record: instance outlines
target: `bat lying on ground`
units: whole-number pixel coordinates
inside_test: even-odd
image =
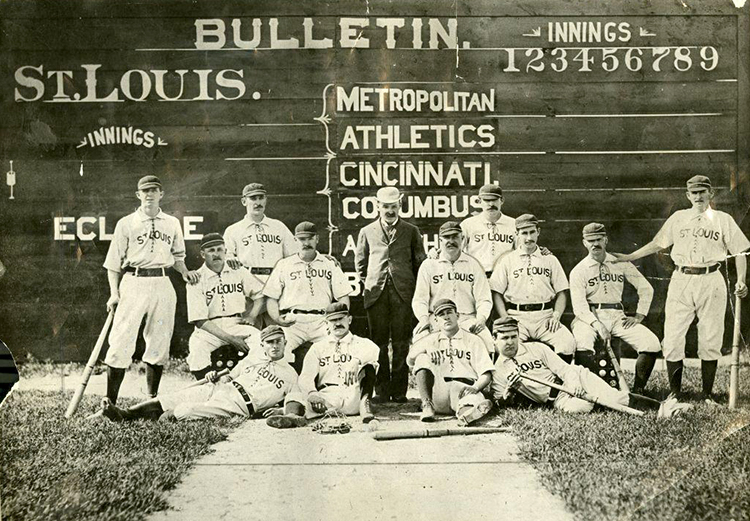
[[[425,429],[410,430],[406,431],[388,431],[374,432],[373,439],[380,441],[401,439],[430,438],[449,436],[458,436],[478,434],[485,434],[507,432],[511,431],[510,427],[467,427],[463,428]]]

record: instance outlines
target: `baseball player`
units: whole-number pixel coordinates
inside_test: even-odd
[[[412,302],[412,309],[419,322],[415,330],[418,333],[427,329],[437,332],[440,323],[434,313],[434,304],[441,299],[448,298],[454,302],[458,310],[460,326],[480,336],[490,354],[494,354],[494,344],[485,323],[492,309],[490,289],[483,267],[475,258],[462,251],[463,233],[458,222],[448,221],[439,228],[440,253],[437,259],[427,259],[421,264],[417,277],[416,289]]]
[[[12,389],[12,388],[19,380],[19,374],[11,352],[4,343],[0,340],[0,405]]]
[[[331,410],[346,415],[360,415],[364,424],[374,419],[370,403],[375,384],[379,353],[378,345],[368,339],[353,335],[350,331],[352,319],[347,305],[341,301],[329,305],[326,310],[326,320],[329,333],[324,339],[313,344],[305,358],[303,368],[299,378],[299,389],[289,394],[285,400],[285,415],[269,417],[266,424],[276,428],[298,427],[305,424],[305,420],[318,417]]]
[[[273,407],[280,402],[297,384],[297,373],[283,360],[285,345],[284,333],[281,327],[272,324],[260,333],[260,343],[256,343],[230,374],[220,379],[215,371],[207,372],[206,378],[210,383],[160,397],[157,402],[151,401],[142,403],[127,409],[116,408],[107,397],[102,400],[102,415],[114,421],[126,421],[143,418],[170,420],[189,420],[213,418],[248,417],[263,413],[266,417],[274,411]]]
[[[351,286],[338,264],[329,257],[318,253],[316,248],[319,240],[316,226],[310,222],[300,222],[295,229],[295,236],[301,246],[301,252],[278,261],[264,287],[264,295],[268,297],[267,306],[268,312],[272,320],[284,327],[287,339],[287,361],[291,360],[292,352],[295,352],[294,367],[300,372],[306,351],[304,348],[298,349],[303,343],[321,341],[327,333],[324,317],[326,307],[334,301],[339,301],[349,305],[349,295],[352,291]]]
[[[532,339],[549,344],[562,359],[570,364],[576,349],[576,343],[572,333],[559,322],[567,304],[566,292],[569,286],[561,264],[553,254],[541,251],[537,244],[540,232],[537,218],[529,213],[516,218],[516,243],[518,248],[500,259],[490,279],[490,285],[493,292],[494,304],[501,318],[511,314],[521,325],[521,341]]]
[[[495,363],[491,389],[494,398],[500,406],[523,404],[548,404],[559,410],[572,413],[581,413],[590,412],[593,408],[594,404],[579,398],[586,395],[593,396],[601,403],[616,403],[627,406],[629,402],[629,394],[616,389],[587,369],[581,366],[570,365],[544,345],[536,342],[520,342],[519,323],[513,316],[506,316],[493,322],[493,331],[499,354]],[[520,378],[521,373],[538,379],[565,385],[573,390],[576,396],[555,390],[542,384]]]
[[[178,219],[163,212],[159,206],[164,195],[161,182],[157,176],[149,175],[139,179],[136,195],[141,204],[137,210],[117,222],[104,265],[107,270],[111,296],[107,303],[108,311],[116,310],[109,338],[109,347],[105,360],[107,367],[107,397],[116,404],[120,386],[135,350],[136,337],[145,316],[144,338],[146,345],[143,360],[146,364],[147,393],[153,397],[157,394],[164,364],[168,359],[176,306],[176,295],[168,276],[171,267],[178,271],[186,282],[195,283],[198,279],[196,272],[189,272],[185,264],[185,244]]]
[[[630,263],[620,263],[606,251],[608,239],[605,226],[598,223],[589,223],[583,229],[583,244],[590,254],[577,264],[570,274],[570,288],[572,305],[575,316],[571,326],[577,344],[576,363],[587,367],[595,372],[594,357],[594,343],[597,337],[608,342],[612,336],[622,338],[638,352],[633,389],[634,393],[642,395],[661,347],[657,336],[641,323],[647,314],[653,297],[653,288],[642,274]],[[625,280],[633,285],[638,293],[638,306],[634,316],[626,316],[621,300]]]
[[[698,174],[687,181],[687,197],[693,207],[689,209],[679,210],[669,217],[651,242],[629,255],[613,254],[620,261],[633,261],[671,247],[671,257],[675,264],[668,290],[666,303],[663,347],[672,395],[681,399],[682,370],[685,353],[685,336],[690,325],[697,316],[698,322],[698,355],[701,360],[702,380],[702,400],[715,405],[712,393],[718,359],[721,355],[727,297],[727,287],[719,268],[721,263],[728,258],[727,252],[735,257],[737,280],[734,292],[743,298],[749,293],[745,282],[747,265],[743,253],[750,247],[750,243],[730,214],[710,208],[710,204],[715,194],[709,178]]]
[[[426,422],[435,421],[435,413],[450,414],[455,413],[460,422],[467,425],[479,419],[488,413],[493,403],[485,398],[481,391],[490,384],[494,368],[482,340],[477,336],[459,327],[459,317],[456,304],[448,299],[441,299],[435,302],[434,311],[440,326],[439,330],[418,340],[412,345],[407,360],[415,375],[419,394],[422,401],[421,421]]]
[[[500,186],[493,184],[486,184],[480,188],[478,195],[482,209],[481,213],[463,220],[460,225],[464,236],[464,251],[474,257],[481,263],[488,279],[490,277],[496,262],[500,256],[512,250],[514,245],[515,235],[515,219],[503,214],[501,210],[504,202],[504,197]]]
[[[204,260],[203,266],[198,270],[200,279],[196,285],[188,285],[186,293],[189,322],[195,325],[195,329],[189,340],[188,367],[199,381],[210,371],[212,352],[224,345],[231,345],[246,354],[249,345],[257,344],[259,331],[251,325],[262,307],[263,295],[263,286],[246,268],[232,269],[225,263],[225,242],[219,233],[209,233],[202,238],[200,255]],[[247,300],[252,301],[252,308],[247,312]]]

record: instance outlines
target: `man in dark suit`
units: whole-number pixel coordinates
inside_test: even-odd
[[[416,275],[421,263],[426,257],[420,232],[417,227],[400,219],[401,194],[396,187],[383,187],[376,193],[380,218],[360,230],[355,259],[357,273],[364,282],[364,305],[368,318],[370,337],[380,348],[379,367],[376,387],[377,401],[405,402],[408,383],[408,369],[406,362],[414,319],[411,305],[416,283]],[[389,359],[389,340],[392,347],[392,366]]]

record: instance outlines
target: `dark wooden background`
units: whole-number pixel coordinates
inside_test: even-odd
[[[60,360],[85,360],[104,320],[108,288],[102,263],[109,243],[100,239],[54,241],[54,217],[105,216],[110,233],[117,219],[136,208],[135,183],[142,174],[160,175],[165,187],[164,209],[175,216],[202,215],[199,233],[221,230],[244,215],[238,196],[246,182],[262,182],[270,190],[268,213],[292,227],[302,219],[333,227],[321,240],[321,248],[340,256],[349,237],[368,221],[344,219],[340,208],[343,197],[372,197],[378,186],[345,188],[338,181],[338,164],[344,160],[487,161],[506,194],[505,212],[512,216],[532,211],[543,221],[541,242],[557,254],[568,272],[585,253],[580,241],[580,227],[594,219],[609,225],[612,250],[631,251],[649,240],[672,211],[686,207],[684,181],[694,174],[709,174],[718,190],[716,206],[734,215],[747,234],[748,174],[750,130],[748,84],[750,9],[736,10],[729,1],[675,2],[602,2],[598,0],[430,1],[235,2],[11,1],[0,3],[0,176],[12,163],[17,176],[14,200],[8,200],[8,187],[0,183],[0,258],[9,270],[0,283],[0,336],[18,357]],[[410,123],[494,124],[496,143],[490,150],[457,150],[457,155],[420,156],[369,151],[364,157],[347,149],[328,162],[324,124],[314,119],[322,114],[326,84],[353,85],[371,82],[414,88],[496,91],[496,115],[449,113],[336,113],[332,95],[327,96],[331,148],[335,150],[346,124],[394,124],[406,129]],[[301,19],[314,17],[316,36],[338,37],[337,19],[344,16],[458,19],[459,41],[470,41],[473,48],[545,47],[544,72],[506,73],[507,53],[499,50],[410,50],[411,34],[400,33],[395,50],[385,49],[383,30],[366,29],[370,49],[282,50],[194,51],[195,18],[242,18],[248,29],[253,17],[279,17],[282,34],[302,35]],[[83,64],[100,64],[98,92],[109,93],[128,69],[242,69],[247,92],[240,100],[195,102],[51,103],[14,101],[15,71],[25,65],[76,72],[65,88],[85,94]],[[714,46],[721,56],[717,68],[708,72],[696,65],[680,73],[665,59],[660,72],[652,71],[647,53],[642,71],[603,71],[597,58],[590,73],[577,72],[578,65],[559,74],[549,70],[549,52],[556,46]],[[521,35],[550,21],[628,21],[635,29],[631,43],[553,44]],[[87,132],[113,125],[148,129],[169,144],[150,148],[123,145],[76,148]],[[671,265],[666,254],[639,263],[657,291],[647,323],[661,336],[664,302]],[[182,283],[174,280],[179,297],[173,355],[186,355],[189,334]],[[478,186],[402,187],[408,197],[475,195]],[[443,219],[427,218],[414,221],[432,239]],[[187,264],[194,269],[200,265],[197,241],[189,241]],[[360,300],[355,299],[358,332],[365,329]],[[622,117],[628,114],[683,114],[679,117]],[[669,150],[727,150],[731,152],[662,153]],[[346,271],[353,271],[352,253],[341,258]],[[656,36],[638,37],[638,26],[645,26]],[[174,75],[167,74],[167,93],[175,91]],[[186,86],[185,98],[196,94],[195,82]],[[55,80],[45,79],[49,101]],[[508,154],[523,151],[542,152],[534,155]],[[728,313],[727,348],[732,330]],[[564,117],[605,114],[610,117]]]

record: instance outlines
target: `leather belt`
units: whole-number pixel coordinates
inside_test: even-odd
[[[286,314],[290,313],[295,314],[302,314],[321,315],[325,315],[326,312],[323,310],[310,310],[290,309],[284,309],[280,310],[280,314]]]
[[[250,269],[250,273],[256,275],[270,275],[272,272],[273,268],[267,267],[251,267]]]
[[[718,263],[708,267],[675,266],[677,270],[683,273],[691,275],[699,275],[711,273],[717,271],[721,265]]]
[[[242,385],[237,382],[233,380],[231,383],[235,387],[242,397],[248,410],[249,415],[252,416],[255,411],[250,397]]]
[[[137,277],[159,277],[168,276],[168,268],[138,268],[129,266],[123,269],[124,272],[132,274]]]
[[[457,377],[445,377],[443,378],[446,383],[453,382],[458,382],[463,383],[470,386],[474,384],[475,382],[476,381],[469,378]]]
[[[550,392],[548,397],[548,401],[553,401],[558,395],[561,391],[558,389],[554,388],[550,388]],[[555,377],[554,383],[561,385],[564,383],[559,377]]]
[[[599,310],[604,309],[611,309],[624,310],[622,303],[590,303],[589,305],[592,310],[599,309]]]
[[[215,318],[240,318],[242,317],[242,313],[234,313],[236,314],[213,317]]]
[[[517,304],[510,302],[506,302],[506,308],[509,308],[518,311],[526,312],[531,311],[539,311],[553,308],[553,301],[543,303],[523,304]]]

